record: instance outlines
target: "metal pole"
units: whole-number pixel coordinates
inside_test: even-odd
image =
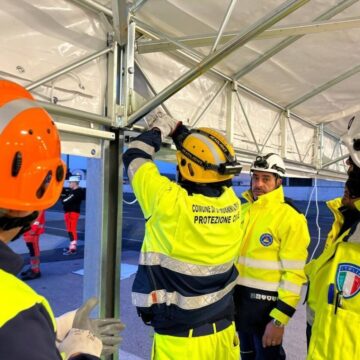
[[[287,114],[288,126],[289,124],[290,131],[292,135],[295,146],[299,157],[300,162],[302,161],[300,152],[295,135],[291,124],[290,112],[288,110]]]
[[[113,17],[113,13],[112,10],[101,4],[93,0],[72,0],[75,2],[79,4],[96,12],[102,12],[106,15],[110,17]]]
[[[88,128],[81,126],[77,126],[75,125],[58,122],[56,121],[55,123],[59,131],[66,133],[82,135],[89,137],[104,139],[109,140],[114,140],[115,136],[113,132],[95,129]]]
[[[310,92],[295,100],[286,106],[290,109],[291,109],[303,103],[309,99],[315,96],[333,86],[354,75],[359,72],[360,72],[360,65],[358,65],[353,68],[347,71],[333,79],[316,88]]]
[[[146,35],[151,38],[154,39],[154,38],[158,40],[161,39],[166,39],[169,43],[173,44],[176,48],[182,49],[187,55],[195,57],[197,62],[201,61],[204,57],[202,54],[195,50],[168,36],[167,35],[160,32],[153,28],[149,25],[138,19],[139,18],[132,17],[132,21],[133,19],[135,21],[137,30],[141,32],[144,35]]]
[[[215,101],[223,91],[227,85],[228,83],[229,82],[225,82],[218,90],[207,105],[200,114],[196,120],[192,123],[190,127],[193,128],[209,110]]]
[[[175,55],[176,58],[183,57],[189,60],[197,65],[203,58],[200,53],[182,44],[177,41],[172,39],[165,35],[160,33],[146,24],[136,19],[137,30],[143,34],[149,37],[154,39],[165,38],[170,42],[176,45],[182,49],[176,52],[180,55]],[[270,99],[243,85],[235,82],[239,89],[252,96],[276,108],[277,109],[285,112],[287,109],[283,106],[276,103]],[[233,82],[233,79],[229,76],[214,68],[212,68],[208,71],[221,79]],[[307,124],[313,128],[317,127],[314,124],[295,113],[290,112],[291,117],[295,118],[301,122]],[[328,130],[324,130],[326,134],[338,140],[338,136],[332,133]]]
[[[113,50],[112,46],[111,48],[107,48],[97,52],[78,61],[72,64],[66,66],[45,77],[42,78],[32,83],[25,87],[28,91],[32,90],[48,82],[81,66],[103,55],[108,53]]]
[[[275,129],[276,125],[279,123],[280,116],[283,114],[280,112],[277,117],[273,124],[271,129],[264,140],[264,142],[260,151],[260,153],[263,153],[263,151],[267,143],[270,138],[270,137]]]
[[[342,160],[346,159],[349,155],[350,154],[347,154],[343,155],[333,160],[328,162],[323,165],[322,165],[321,169],[325,168]]]
[[[125,107],[125,113],[128,114],[133,111],[134,93],[134,84],[135,62],[134,64],[135,41],[136,35],[135,37],[136,26],[134,22],[130,22],[128,29],[128,36],[127,47],[126,56],[127,54],[126,61],[126,66],[125,70],[127,77],[127,82],[125,82],[128,90]]]
[[[154,87],[148,77],[142,69],[138,61],[135,58],[135,64],[137,68],[137,70],[139,70],[146,83],[153,95],[157,95],[157,93]],[[170,116],[172,116],[171,113],[165,104],[161,104],[162,107],[166,113]]]
[[[225,16],[222,23],[216,38],[214,43],[210,51],[210,54],[216,51],[218,45],[226,26],[231,16],[236,4],[237,0],[231,0],[231,3],[230,3]]]
[[[280,148],[281,152],[281,156],[284,160],[287,156],[287,135],[286,137],[287,132],[286,127],[287,129],[287,123],[285,116],[285,112],[283,112],[280,117],[280,142],[281,146]]]
[[[321,169],[322,167],[323,148],[323,132],[324,126],[325,125],[321,124],[316,128],[318,129],[317,134],[317,163],[316,165],[317,169]]]
[[[226,123],[226,136],[229,142],[233,144],[234,138],[234,134],[235,134],[234,130],[235,126],[235,95],[237,92],[237,88],[235,82],[230,82],[232,83],[228,83],[227,94],[227,102]]]
[[[239,95],[240,94],[236,93],[237,97],[239,103],[244,116],[249,129],[255,145],[258,153],[260,154],[260,149],[258,144],[251,126],[250,122],[248,118],[241,100]]]
[[[120,280],[122,229],[122,207],[123,185],[123,172],[121,155],[123,151],[123,144],[124,140],[123,131],[115,128],[114,132],[115,140],[104,146],[104,173],[104,184],[103,223],[104,225],[101,242],[101,275],[100,283],[101,305],[102,315],[106,317],[111,317],[120,318]],[[108,89],[106,102],[107,108],[107,114],[112,120],[112,124],[118,125],[117,118],[118,90],[117,83],[119,76],[119,46],[115,41],[114,46],[114,50],[108,57]],[[105,358],[114,360],[119,358],[117,352]],[[110,36],[109,43],[114,40]]]
[[[234,75],[234,79],[237,80],[244,76],[251,71],[282,50],[301,38],[304,35],[298,35],[296,36],[291,36],[285,39],[275,46],[267,51],[262,55],[254,61],[249,64],[239,71]],[[345,9],[349,7],[353,4],[359,0],[345,0],[334,7],[327,11],[325,13],[314,19],[314,21],[321,20],[326,20],[330,19],[334,16],[341,12]]]
[[[37,101],[37,103],[47,110],[50,114],[63,116],[89,122],[95,123],[101,125],[111,125],[111,119],[107,117],[79,110],[54,104],[41,101]]]
[[[221,49],[209,55],[201,61],[198,65],[187,72],[172,84],[163,90],[154,98],[134,113],[129,116],[127,125],[131,125],[136,122],[174,94],[198,77],[235,50],[243,45],[260,33],[262,32],[294,11],[308,2],[310,0],[289,0],[243,31],[238,37],[224,45]]]
[[[130,9],[129,12],[131,13],[135,13],[145,4],[147,0],[140,0],[136,1]]]

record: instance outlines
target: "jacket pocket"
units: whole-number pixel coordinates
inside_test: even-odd
[[[360,315],[354,312],[338,308],[336,314],[334,314],[334,306],[328,306],[315,313],[315,320],[313,325],[308,357],[307,360],[322,360],[326,359],[337,360],[345,360],[360,359],[359,331],[360,327]]]

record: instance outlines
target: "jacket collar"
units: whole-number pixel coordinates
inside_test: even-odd
[[[273,205],[275,203],[283,203],[284,201],[284,194],[282,184],[281,186],[274,190],[266,194],[259,196],[257,200],[254,200],[251,190],[245,191],[247,192],[242,193],[242,195],[247,201],[251,203],[255,203],[261,206],[265,206],[269,204]]]
[[[4,242],[0,240],[0,269],[12,274],[15,275],[20,271],[23,265],[23,258],[19,255],[13,252]]]
[[[332,212],[341,216],[343,216],[345,206],[344,208],[342,205],[342,198],[340,197],[333,199],[326,202],[326,203],[328,207]],[[360,212],[360,200],[359,200],[355,202],[355,206],[358,211]]]

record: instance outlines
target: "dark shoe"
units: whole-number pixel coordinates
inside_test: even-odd
[[[28,269],[30,270],[23,275],[21,275],[21,279],[24,280],[31,280],[41,277],[41,272],[35,272],[30,269]]]
[[[28,266],[25,268],[24,269],[20,274],[21,276],[26,275],[30,270],[31,272],[31,268],[32,267]]]
[[[78,252],[74,249],[65,249],[65,251],[63,253],[64,256],[74,255]]]

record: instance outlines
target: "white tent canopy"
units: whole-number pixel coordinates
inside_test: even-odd
[[[348,119],[359,111],[360,48],[356,45],[360,39],[360,1],[338,0],[287,1],[277,0],[256,1],[248,0],[235,0],[223,1],[143,0],[132,3],[122,1],[60,0],[55,3],[50,0],[3,0],[0,12],[2,28],[0,39],[2,54],[0,61],[1,76],[21,82],[29,87],[39,99],[49,103],[46,107],[55,115],[62,134],[64,152],[100,157],[102,139],[114,139],[113,134],[106,125],[121,127],[139,120],[139,115],[143,115],[163,102],[168,112],[192,126],[211,126],[223,131],[234,144],[241,160],[249,163],[257,153],[277,152],[286,159],[291,174],[303,176],[341,177],[345,170],[344,161],[334,161],[346,157],[347,150],[339,143],[339,138],[346,130]],[[120,79],[113,63],[114,54],[123,61],[124,77]],[[109,105],[109,93],[121,90],[112,98],[113,106]],[[232,42],[236,43],[228,52],[220,54]],[[157,97],[143,106],[145,100],[159,93]],[[213,61],[206,66],[210,57]]]

